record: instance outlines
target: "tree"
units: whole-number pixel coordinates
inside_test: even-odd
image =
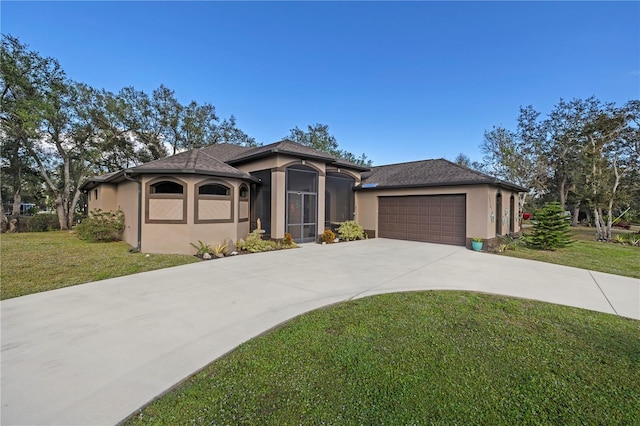
[[[477,171],[485,173],[485,165],[481,163],[476,161],[472,161],[470,157],[463,153],[459,153],[455,158],[453,162],[461,166]]]
[[[35,168],[32,160],[26,153],[25,146],[28,140],[37,136],[42,113],[43,99],[41,95],[47,84],[49,76],[54,75],[60,71],[58,64],[50,58],[42,58],[35,53],[28,50],[26,45],[20,43],[18,39],[9,35],[3,35],[0,47],[0,127],[3,183],[9,182],[13,200],[13,216],[19,215],[23,188],[27,178],[33,177]],[[2,209],[2,221],[6,220],[4,209]]]
[[[309,125],[306,132],[296,127],[290,130],[290,134],[284,137],[290,140],[323,152],[338,158],[363,166],[371,166],[372,162],[364,153],[359,157],[348,151],[340,149],[337,141],[334,136],[330,133],[328,125],[317,123],[314,125]]]
[[[631,103],[621,108],[617,108],[612,104],[598,104],[597,114],[584,126],[583,135],[586,140],[585,148],[583,152],[583,159],[585,166],[585,186],[590,192],[591,198],[590,203],[593,210],[595,223],[598,239],[606,241],[610,240],[614,209],[621,183],[626,175],[636,174],[640,166],[639,155],[637,150],[638,130],[633,124],[636,112],[634,108],[635,104]],[[607,212],[607,219],[605,224],[603,210]]]
[[[564,248],[572,243],[572,237],[568,217],[564,215],[564,209],[559,202],[552,202],[547,204],[536,213],[534,227],[532,232],[526,239],[527,245],[544,250],[555,250],[559,248]]]
[[[544,179],[540,179],[544,171],[544,160],[540,155],[539,129],[535,122],[537,114],[531,107],[520,108],[517,131],[511,131],[503,127],[494,127],[489,131],[485,131],[481,150],[484,155],[483,159],[487,173],[506,181],[514,183],[531,190],[535,195],[544,192]],[[523,191],[519,196],[520,209],[524,206],[528,193]]]

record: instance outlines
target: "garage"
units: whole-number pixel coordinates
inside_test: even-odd
[[[386,196],[378,196],[378,237],[386,238],[456,245],[466,245],[466,194],[448,194],[446,195]]]

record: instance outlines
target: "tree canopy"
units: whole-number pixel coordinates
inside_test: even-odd
[[[640,100],[631,100],[621,107],[592,97],[587,99],[560,100],[544,119],[532,106],[521,108],[517,127],[514,131],[499,126],[485,132],[485,138],[481,147],[488,171],[497,176],[531,189],[533,197],[541,202],[558,201],[562,209],[572,211],[574,225],[582,211],[594,225],[601,240],[608,240],[611,236],[611,228],[615,214],[628,208],[640,214]]]
[[[162,85],[149,94],[128,86],[116,93],[79,83],[69,78],[56,59],[42,56],[11,35],[3,35],[0,47],[0,115],[2,199],[11,198],[13,202],[13,215],[19,214],[20,205],[25,189],[34,197],[40,187],[51,196],[60,221],[61,229],[68,229],[73,224],[73,215],[81,196],[80,187],[86,177],[131,167],[181,151],[223,142],[252,146],[257,145],[256,141],[237,127],[235,116],[220,120],[212,104],[192,101],[187,104],[180,103],[172,90]],[[4,207],[1,214],[5,219]]]
[[[336,139],[329,131],[329,125],[317,123],[314,125],[307,125],[307,132],[295,126],[285,138],[301,144],[329,154],[356,164],[364,166],[372,166],[372,161],[363,153],[358,157],[354,154],[340,148]]]

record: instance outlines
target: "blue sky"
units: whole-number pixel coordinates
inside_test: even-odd
[[[479,161],[484,130],[499,124],[513,129],[520,105],[531,105],[545,114],[561,99],[596,97],[619,104],[640,97],[640,2],[202,2],[17,2],[4,0],[0,7],[2,33],[12,34],[44,56],[56,57],[71,78],[115,92],[126,86],[150,92],[162,83],[173,90],[183,103],[193,100],[215,104],[219,116],[235,115],[240,128],[264,144],[280,140],[293,128],[315,123],[327,124],[342,147],[357,154],[366,153],[377,165],[427,158],[454,158],[460,151]]]

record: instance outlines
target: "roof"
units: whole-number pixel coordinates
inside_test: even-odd
[[[365,167],[331,155],[286,139],[281,141],[247,150],[228,160],[228,164],[240,164],[257,159],[279,154],[290,155],[300,158],[323,161],[334,165],[361,171],[369,170],[369,167]]]
[[[504,187],[521,192],[527,191],[527,189],[514,184],[503,181],[483,173],[456,164],[444,159],[433,159],[373,167],[367,172],[362,173],[362,184],[356,189],[361,190],[406,187],[424,187],[481,184],[490,184]]]

